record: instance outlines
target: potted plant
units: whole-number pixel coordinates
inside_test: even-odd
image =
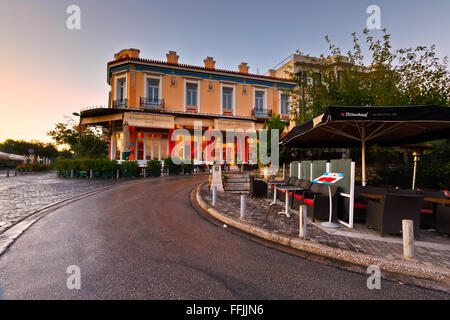
[[[193,163],[194,162],[190,161],[187,163],[183,162],[182,166],[183,168],[184,174],[192,174],[194,167]]]
[[[161,168],[162,166],[160,161],[156,160],[148,160],[147,163],[147,168],[149,176],[153,176],[157,177],[161,175]]]
[[[92,170],[92,164],[93,160],[91,159],[83,159],[81,160],[80,161],[80,167],[79,176],[83,178],[85,178],[89,176],[89,172],[91,168]]]
[[[102,164],[104,160],[108,161],[110,160],[102,159],[95,159],[93,160],[92,161],[92,165],[91,169],[93,170],[93,176],[94,178],[98,178],[101,177],[102,173]]]
[[[121,169],[124,177],[134,177],[138,175],[138,171],[139,167],[138,162],[133,160],[129,160],[127,161],[123,161],[121,164]]]
[[[177,160],[173,161],[171,157],[169,157],[164,160],[164,167],[168,169],[169,175],[176,175],[180,172],[181,166],[181,164],[177,164],[174,162],[178,162],[177,163],[181,162],[181,160],[175,158],[173,158]]]
[[[111,160],[105,159],[100,162],[101,171],[102,171],[104,177],[110,178],[111,177],[112,178],[116,176],[116,172],[118,165],[116,160]]]
[[[81,161],[77,159],[74,159],[69,161],[69,171],[73,170],[73,176],[75,177],[79,177],[79,172],[81,169]]]

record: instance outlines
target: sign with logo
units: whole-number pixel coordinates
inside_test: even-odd
[[[340,173],[324,172],[325,173],[321,176],[313,180],[312,181],[312,182],[324,184],[333,184],[342,179],[343,179],[344,175],[344,173]]]
[[[129,126],[132,126],[148,128],[153,128],[174,129],[174,117],[166,115],[146,114],[129,113],[125,113],[124,116],[123,121],[128,123]]]
[[[231,130],[239,131],[240,130],[244,131],[249,130],[255,130],[255,126],[254,122],[249,121],[231,120],[219,119],[215,119],[214,121],[215,129],[218,130],[222,131]]]
[[[28,149],[28,153],[31,154],[35,153],[34,152],[34,149],[30,149],[32,148]]]

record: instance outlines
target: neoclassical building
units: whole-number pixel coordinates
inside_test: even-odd
[[[265,120],[278,113],[285,122],[290,120],[290,98],[285,89],[295,88],[295,83],[285,77],[277,76],[275,70],[269,70],[268,76],[249,73],[249,66],[244,62],[240,64],[235,71],[216,69],[214,60],[211,56],[203,60],[204,66],[185,65],[179,62],[179,56],[173,51],[167,52],[167,61],[160,61],[141,58],[139,49],[124,49],[114,55],[114,60],[107,63],[107,82],[110,86],[108,106],[81,109],[81,124],[83,128],[87,126],[102,126],[109,137],[109,158],[120,160],[127,159],[136,160],[143,166],[148,159],[162,160],[171,155],[173,149],[178,143],[177,156],[183,159],[190,157],[198,164],[210,163],[214,160],[195,157],[205,149],[205,142],[194,136],[194,129],[200,124],[202,132],[213,129],[218,130],[223,133],[224,141],[216,140],[214,150],[221,149],[223,155],[227,154],[227,149],[235,150],[236,146],[233,142],[226,143],[226,131],[240,130],[261,129]],[[184,129],[192,136],[187,140],[183,134],[171,140],[174,129]],[[246,137],[245,143],[245,160],[251,144]]]

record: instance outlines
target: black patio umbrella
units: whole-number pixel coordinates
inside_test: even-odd
[[[365,150],[367,145],[378,144],[384,146],[393,146],[441,139],[450,138],[450,106],[442,106],[426,105],[428,106],[385,106],[381,107],[361,106],[330,106],[322,113],[313,119],[295,127],[281,139],[280,144],[291,147],[307,148],[312,147],[362,147],[362,184],[366,185]]]

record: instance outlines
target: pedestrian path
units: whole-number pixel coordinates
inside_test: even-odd
[[[403,260],[402,238],[398,236],[381,237],[372,230],[367,230],[366,226],[356,225],[353,230],[342,225],[338,230],[322,227],[319,222],[313,223],[308,217],[307,226],[308,240],[331,247],[370,255],[398,260]],[[247,207],[245,223],[261,227],[277,234],[297,237],[299,233],[299,219],[298,214],[291,214],[290,218],[277,213],[284,210],[283,204],[270,206],[271,199],[253,198],[247,197]],[[421,230],[420,241],[416,241],[416,256],[414,261],[425,265],[450,269],[450,241],[449,237],[430,230]],[[240,195],[225,193],[218,193],[215,209],[222,214],[238,219],[240,215]],[[211,203],[211,192],[204,184],[199,191],[205,203]]]

